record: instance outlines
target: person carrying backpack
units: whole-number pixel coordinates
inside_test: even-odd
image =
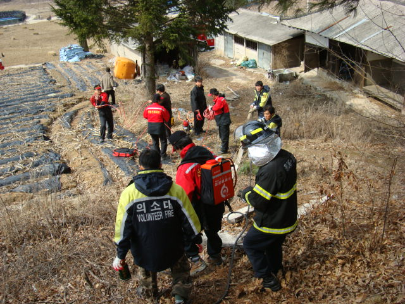
[[[224,262],[221,255],[222,241],[218,234],[221,228],[223,214],[225,210],[225,206],[224,202],[214,205],[205,204],[201,200],[201,165],[208,161],[216,158],[208,149],[200,146],[196,146],[186,132],[182,131],[175,131],[169,138],[169,142],[173,145],[173,150],[179,153],[182,160],[177,170],[176,177],[176,183],[184,189],[188,196],[196,212],[201,223],[201,227],[207,237],[207,241],[208,263],[214,265],[220,265]],[[199,247],[193,242],[185,241],[185,251],[191,263],[191,276],[205,269],[207,265],[203,259],[199,255]]]
[[[258,114],[258,118],[262,118],[264,116],[264,112],[263,108],[267,105],[272,105],[272,99],[270,93],[270,87],[267,85],[263,85],[263,81],[257,81],[255,84],[255,96],[254,101],[250,104],[250,109],[254,111],[257,110]]]

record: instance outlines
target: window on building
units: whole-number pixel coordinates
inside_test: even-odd
[[[257,42],[255,42],[251,40],[246,39],[246,47],[249,48],[253,50],[257,50],[258,45]]]
[[[240,44],[240,45],[244,46],[244,38],[239,36],[234,35],[236,36],[234,36],[234,41],[236,44]]]

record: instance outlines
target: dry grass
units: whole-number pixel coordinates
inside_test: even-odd
[[[403,240],[405,166],[403,158],[403,130],[390,127],[374,119],[363,117],[347,109],[343,103],[333,101],[296,81],[288,85],[276,84],[272,87],[274,104],[283,121],[282,134],[284,147],[295,154],[298,161],[298,192],[300,205],[329,194],[329,201],[301,218],[299,229],[286,239],[284,263],[286,273],[282,280],[283,289],[277,293],[259,293],[260,281],[252,278],[251,265],[243,251],[237,251],[229,296],[223,303],[403,303],[404,238]],[[53,126],[53,141],[64,159],[68,157],[75,172],[64,179],[63,185],[70,185],[66,192],[31,196],[29,200],[15,200],[12,206],[0,199],[0,247],[2,253],[0,289],[0,303],[130,303],[138,301],[135,294],[136,277],[124,284],[110,266],[116,250],[112,241],[117,199],[128,181],[112,164],[107,170],[113,174],[114,186],[102,187],[96,180],[94,167],[98,166],[91,155],[100,155],[97,149],[80,136],[83,125],[77,122],[69,133]],[[129,82],[118,87],[117,98],[121,103],[122,114],[115,116],[117,122],[148,142],[150,137],[145,133],[145,121],[141,114],[148,99],[141,84]],[[193,304],[214,303],[223,294],[228,268],[221,267],[212,270],[194,280]],[[229,95],[228,86],[237,91],[241,98],[231,102],[232,130],[246,120],[246,110],[253,96],[253,81],[238,85],[218,78],[206,78],[206,88],[215,87]],[[173,107],[189,109],[189,93],[194,83],[168,83],[161,79],[172,97]],[[196,142],[214,148],[219,144],[215,124],[207,124],[208,133],[204,139]],[[241,173],[238,180],[238,188],[242,189],[250,183],[250,176]],[[170,287],[170,279],[164,274],[159,274],[160,287]],[[170,176],[175,177],[176,165],[165,165],[164,169]],[[164,295],[160,303],[173,303],[170,295]],[[391,171],[395,157],[398,157],[394,176]],[[129,263],[132,270],[136,269],[129,254]],[[231,149],[236,151],[237,145],[232,142]],[[182,128],[177,120],[175,130]],[[247,173],[248,163],[241,167]],[[210,62],[200,63],[207,67]]]

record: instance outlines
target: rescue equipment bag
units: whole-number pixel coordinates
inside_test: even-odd
[[[236,174],[234,165],[231,159],[222,159],[222,157],[219,161],[215,160],[208,160],[205,164],[201,165],[201,202],[211,205],[216,205],[225,201],[233,197],[234,195],[234,189],[236,181],[234,185],[233,177],[232,173],[234,172],[236,180]]]
[[[113,156],[118,157],[130,157],[135,155],[136,153],[136,149],[122,148],[118,148],[113,150]]]

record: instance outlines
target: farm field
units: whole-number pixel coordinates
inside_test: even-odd
[[[113,234],[116,208],[119,196],[137,170],[138,158],[119,159],[112,157],[112,150],[122,147],[143,149],[151,143],[142,114],[147,99],[142,80],[120,81],[116,93],[120,108],[113,113],[116,126],[113,141],[99,144],[98,115],[90,104],[89,99],[106,66],[112,66],[113,55],[107,53],[99,58],[90,58],[77,63],[63,63],[50,53],[76,41],[55,20],[0,27],[1,49],[6,70],[0,71],[0,102],[2,109],[0,124],[0,247],[2,254],[0,303],[138,303],[136,269],[131,256],[127,256],[134,279],[122,283],[111,266],[115,253]],[[312,209],[300,217],[299,228],[287,238],[284,249],[284,273],[279,275],[283,288],[278,292],[260,292],[260,281],[253,278],[250,262],[239,246],[232,257],[232,247],[223,248],[228,261],[224,266],[209,268],[193,280],[193,304],[214,303],[225,293],[231,257],[233,263],[229,293],[222,303],[404,303],[404,277],[405,119],[400,113],[372,99],[364,97],[360,91],[344,83],[320,76],[313,71],[299,74],[299,78],[289,83],[277,83],[266,79],[263,69],[245,70],[237,67],[228,59],[206,52],[199,55],[206,94],[213,87],[224,93],[229,101],[232,121],[231,131],[245,122],[249,105],[253,98],[254,83],[259,79],[271,86],[274,106],[284,122],[281,133],[283,148],[293,153],[298,161],[298,197],[300,206],[311,205]],[[160,77],[172,99],[175,116],[174,130],[180,129],[189,109],[189,95],[194,83],[185,81],[175,82]],[[33,21],[37,15],[49,17],[49,1],[20,1],[0,2],[0,10],[25,9]],[[192,138],[196,144],[205,145],[219,154],[218,132],[214,120],[205,124],[206,135]],[[236,192],[255,182],[246,155],[240,166]],[[171,154],[170,160],[163,164],[164,171],[174,178],[179,160],[177,155]],[[224,222],[223,231],[237,235],[247,223],[232,224]],[[165,273],[158,273],[159,286],[162,290],[170,287],[170,277]],[[227,156],[235,159],[239,146],[231,139],[231,153]],[[159,303],[175,303],[169,294],[163,292]],[[231,203],[235,210],[245,205],[236,198]]]

